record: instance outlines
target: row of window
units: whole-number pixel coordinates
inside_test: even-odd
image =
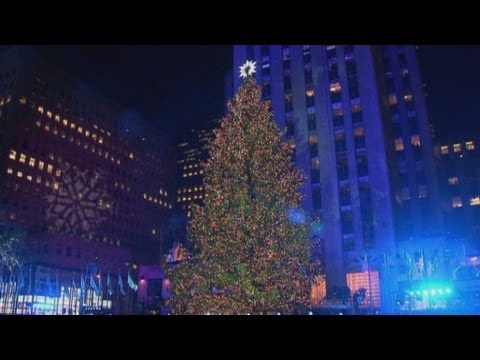
[[[452,207],[454,208],[458,208],[463,207],[463,205],[462,198],[459,196],[454,196],[456,197],[452,197],[451,202]],[[480,204],[480,196],[470,197],[469,202],[470,206],[479,206]]]
[[[465,149],[469,151],[471,151],[475,150],[475,143],[472,141],[469,141],[465,142]],[[460,143],[455,143],[457,144],[453,144],[452,148],[454,153],[461,153],[462,149],[462,144]],[[447,145],[445,145],[440,147],[441,150],[441,154],[445,155],[449,153],[449,146]]]
[[[203,170],[201,169],[198,171],[188,172],[188,173],[186,172],[182,174],[182,177],[189,177],[203,174]]]
[[[152,202],[159,205],[163,205],[166,208],[172,209],[172,204],[168,204],[167,201],[163,200],[151,195],[149,195],[146,193],[143,194],[143,199],[147,201]]]
[[[413,147],[417,149],[421,147],[421,143],[420,136],[417,134],[413,134],[415,135],[411,135],[411,143]],[[395,150],[398,151],[404,151],[405,149],[404,145],[403,138],[399,137],[401,138],[396,138],[394,142],[395,142]]]
[[[54,169],[53,165],[51,164],[46,164],[44,161],[38,160],[38,169],[42,171],[43,170],[45,169],[45,164],[46,166],[46,170],[48,174],[52,174]],[[25,164],[27,160],[27,156],[23,153],[19,153],[18,160],[19,163]],[[9,153],[9,159],[13,160],[17,160],[17,151],[13,149],[11,149]],[[28,161],[28,166],[35,168],[35,165],[37,161],[34,157],[30,157]],[[55,174],[56,178],[61,176],[61,169],[56,169]]]
[[[193,192],[202,191],[204,190],[204,187],[202,186],[195,186],[195,187],[179,189],[177,190],[177,194],[179,194],[179,195],[183,193],[184,194]]]
[[[89,143],[85,141],[83,143],[83,149],[88,150],[90,149],[92,153],[98,152],[97,153],[99,157],[104,157],[107,161],[109,158],[113,163],[116,160],[117,165],[120,165],[121,162],[120,159],[116,159],[113,155],[111,155],[106,151],[102,151],[101,147],[96,148],[96,146]],[[82,142],[79,138],[75,139],[71,134],[68,138],[69,143],[75,143],[79,146],[82,146]],[[43,131],[50,132],[50,124],[46,123],[43,128]],[[55,125],[52,130],[53,134],[58,136],[59,132]],[[62,139],[66,139],[66,134],[64,131],[60,131],[60,135]],[[36,124],[37,127],[42,127],[42,122],[37,119]],[[99,140],[99,144],[103,144],[103,138],[100,137]],[[129,158],[133,159],[133,155],[134,154],[130,153],[131,157]],[[81,129],[81,127],[78,128]],[[92,138],[93,140],[93,135]]]
[[[13,168],[7,168],[6,173],[10,175],[15,175],[19,178],[24,178],[28,181],[33,181],[37,184],[42,184],[42,176],[40,175],[34,175],[28,174],[23,171],[19,170],[15,172]],[[55,190],[59,189],[60,185],[59,183],[50,179],[46,179],[45,178],[44,183],[46,187],[50,187]]]
[[[193,196],[191,195],[179,197],[177,198],[177,202],[184,202],[193,200],[202,199],[203,199],[203,195],[201,194],[194,194]]]

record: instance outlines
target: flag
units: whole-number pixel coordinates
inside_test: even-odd
[[[123,295],[125,295],[125,292],[122,278],[120,273],[119,272],[118,284],[120,293]]]
[[[107,290],[109,295],[112,296],[114,292],[113,285],[111,280],[110,273],[108,273],[107,280]]]
[[[21,269],[18,276],[18,290],[19,290],[25,286],[25,281],[24,277],[23,272]]]
[[[76,289],[75,276],[75,272],[73,272],[72,279],[72,285],[73,289]]]
[[[57,267],[56,275],[56,279],[55,288],[56,286],[55,292],[56,290],[55,296],[59,296],[60,295],[59,290],[60,290],[59,287],[58,271],[58,269]]]
[[[129,267],[128,274],[128,284],[131,289],[135,291],[137,291],[138,287],[138,285],[136,284],[131,276],[130,272],[130,268]]]
[[[81,296],[83,299],[86,294],[86,283],[85,278],[83,274],[81,274]]]
[[[52,288],[52,284],[50,278],[49,271],[48,269],[47,276],[46,284],[47,290],[47,296],[52,296],[53,289]]]
[[[99,270],[99,285],[98,283],[99,291],[99,296],[102,297],[103,297],[103,292],[102,279],[101,270]]]
[[[369,271],[369,266],[367,253],[365,253],[364,258],[362,264],[362,272],[365,272]]]
[[[99,289],[96,283],[95,282],[94,278],[93,273],[90,273],[90,285],[93,290],[98,297],[99,293]]]

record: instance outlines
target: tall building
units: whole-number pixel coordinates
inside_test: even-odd
[[[105,277],[108,271],[125,275],[128,267],[136,268],[136,264],[159,264],[162,242],[167,230],[167,221],[174,202],[175,178],[174,148],[168,138],[85,85],[38,57],[30,48],[15,47],[0,55],[0,216],[29,231],[34,259],[38,265],[81,273],[89,262],[95,261]],[[70,282],[72,275],[60,272],[60,277]]]
[[[328,286],[348,284],[352,291],[360,286],[372,288],[371,298],[375,296],[371,283],[382,277],[383,259],[394,256],[402,243],[415,243],[434,235],[441,224],[439,212],[433,206],[438,193],[434,179],[434,161],[430,128],[425,105],[424,94],[414,46],[290,45],[239,45],[234,47],[234,89],[238,88],[241,80],[236,71],[247,59],[257,61],[256,81],[263,86],[262,98],[270,101],[274,117],[280,126],[286,129],[286,136],[295,139],[295,162],[307,176],[304,191],[303,207],[322,219],[323,225],[320,236],[326,277]],[[366,278],[358,275],[366,264],[372,270],[368,272],[368,286]]]
[[[470,139],[451,143],[439,144],[435,146],[435,154],[438,160],[438,178],[441,196],[441,208],[444,218],[445,230],[447,234],[447,245],[454,247],[462,244],[466,246],[470,252],[478,253],[480,249],[480,158],[477,141]]]
[[[213,136],[213,129],[218,122],[214,120],[209,123],[207,127],[200,129],[190,129],[177,146],[177,200],[177,206],[184,210],[188,218],[191,216],[191,209],[192,203],[202,205],[205,194],[205,190],[203,182],[203,171],[201,168],[201,162],[208,159],[208,143]]]

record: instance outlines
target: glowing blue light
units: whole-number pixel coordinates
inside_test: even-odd
[[[417,295],[420,295],[421,293],[418,289],[416,292]]]
[[[308,315],[313,315],[313,313],[314,312],[310,311],[309,310]]]
[[[451,289],[450,288],[446,288],[445,291],[448,295],[449,294],[451,293]]]
[[[296,224],[305,224],[306,218],[305,220],[305,215],[303,211],[299,209],[290,209],[287,215],[290,221]]]
[[[423,290],[423,295],[426,295],[424,296],[428,295],[428,290]]]
[[[436,295],[436,290],[435,289],[431,289],[430,292],[431,295]]]
[[[441,295],[442,295],[444,291],[442,290],[444,289],[438,289],[438,293]]]
[[[412,296],[414,295],[414,292],[412,291],[410,291],[409,295]]]
[[[277,315],[281,315],[281,313],[279,312],[277,312]]]

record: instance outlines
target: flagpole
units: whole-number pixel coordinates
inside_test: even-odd
[[[120,284],[117,278],[117,286],[116,303],[116,310],[117,314],[115,315],[119,315],[120,313],[119,298],[120,288]],[[121,276],[120,273],[120,269],[119,272],[119,276]]]

